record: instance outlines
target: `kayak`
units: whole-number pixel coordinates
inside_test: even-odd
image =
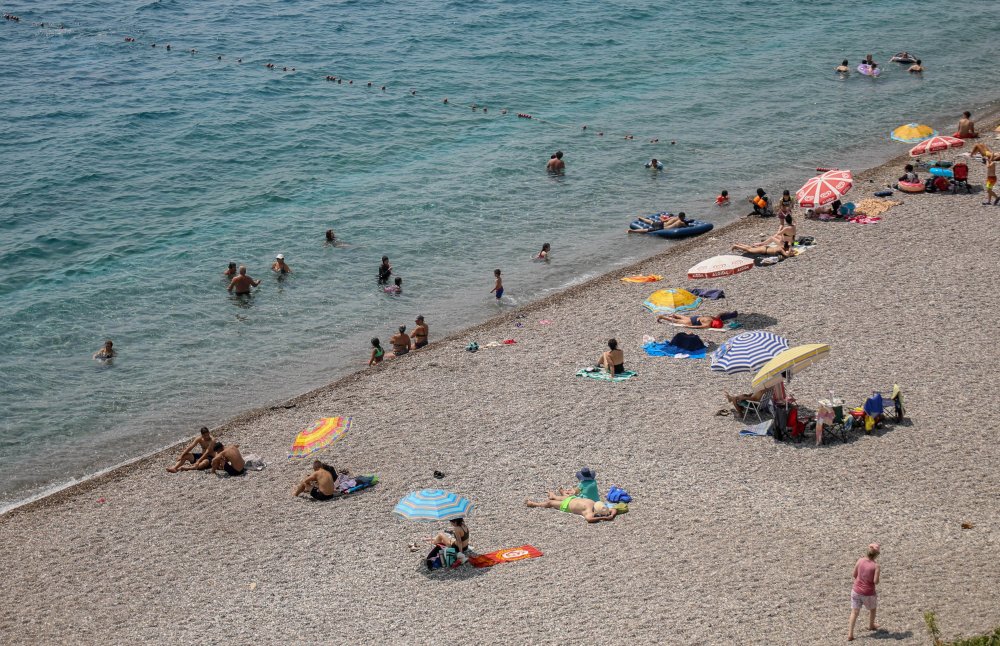
[[[647,235],[651,235],[668,238],[683,238],[702,234],[712,230],[714,226],[711,222],[693,220],[688,226],[679,228],[665,229],[654,231],[651,230],[651,225],[636,219],[630,225],[630,229],[648,231]],[[658,217],[658,215],[654,215],[649,218]]]

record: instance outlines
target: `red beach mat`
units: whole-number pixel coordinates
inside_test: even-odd
[[[471,557],[469,561],[475,568],[485,568],[504,563],[539,557],[543,555],[541,551],[530,545],[524,545],[519,547],[503,549],[487,554]]]

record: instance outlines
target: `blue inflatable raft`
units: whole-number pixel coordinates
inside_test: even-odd
[[[657,230],[653,231],[651,225],[636,218],[630,225],[630,229],[648,231],[647,235],[651,235],[668,238],[683,238],[702,234],[711,230],[715,227],[711,222],[692,220],[689,225],[685,227]],[[647,216],[647,219],[655,219],[666,213]]]

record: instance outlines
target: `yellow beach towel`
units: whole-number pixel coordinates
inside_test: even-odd
[[[646,275],[630,276],[620,279],[625,282],[636,283],[646,283],[657,282],[662,280],[663,276],[659,275],[652,274],[650,275]]]
[[[870,217],[876,217],[893,207],[901,204],[901,202],[887,199],[867,198],[859,201],[855,206],[855,210],[864,214]]]

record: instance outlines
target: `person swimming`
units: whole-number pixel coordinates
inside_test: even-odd
[[[849,65],[849,60],[845,59],[840,63],[842,64],[835,68],[835,72],[842,74],[849,74],[850,70]]]
[[[551,247],[549,242],[545,242],[547,243],[543,243],[541,250],[535,258],[535,260],[544,261],[549,261],[549,255]]]

